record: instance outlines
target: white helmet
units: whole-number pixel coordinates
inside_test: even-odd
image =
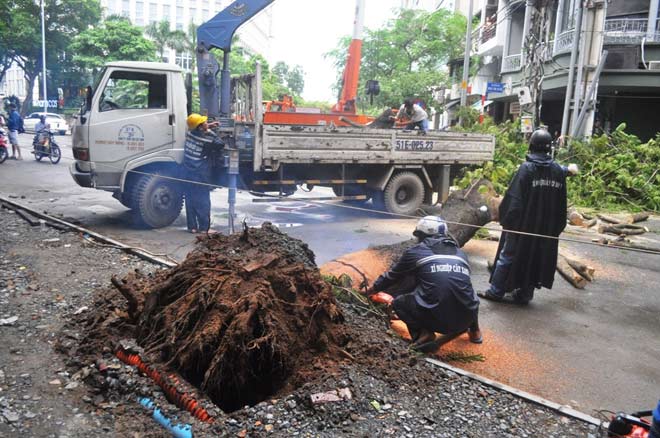
[[[437,216],[427,216],[419,220],[413,234],[414,235],[419,237],[422,234],[426,236],[441,235],[446,235],[447,231],[447,226],[445,222],[441,217]]]

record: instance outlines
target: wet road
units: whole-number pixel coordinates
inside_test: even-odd
[[[510,355],[510,360],[497,364],[507,370],[494,370],[495,360],[478,365],[478,372],[500,378],[507,383],[592,414],[595,409],[635,411],[654,407],[660,395],[660,257],[571,243],[561,246],[597,268],[596,281],[582,290],[574,289],[557,275],[553,291],[542,290],[527,309],[486,302],[481,306],[481,322],[485,332],[484,349],[495,348]],[[109,193],[77,186],[69,175],[68,166],[71,161],[70,136],[58,137],[63,153],[62,163],[55,165],[45,162],[37,163],[25,148],[23,162],[9,160],[0,166],[1,183],[0,192],[5,196],[17,196],[16,201],[82,225],[126,243],[181,260],[192,247],[195,238],[186,229],[183,215],[170,227],[157,230],[142,230],[133,225],[129,210],[120,205]],[[341,208],[341,204],[318,205],[302,201],[269,204],[255,203],[249,194],[239,193],[237,203],[238,221],[245,219],[252,226],[269,220],[291,235],[307,242],[321,264],[341,255],[374,245],[399,242],[409,237],[416,220],[393,219],[371,211],[359,211]],[[465,247],[472,260],[474,288],[486,289],[488,280],[486,261],[494,256],[497,243],[473,240]],[[213,229],[226,232],[226,190],[216,190],[212,195]],[[660,219],[656,217],[649,225],[653,232],[642,237],[660,247]],[[297,196],[332,196],[329,190],[316,190],[309,194],[300,191]],[[21,140],[24,147],[31,143],[31,135],[22,135]]]

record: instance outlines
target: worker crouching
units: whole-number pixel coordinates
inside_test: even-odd
[[[366,293],[371,295],[384,290],[394,296],[393,309],[401,320],[406,323],[414,346],[421,351],[430,351],[447,341],[452,339],[467,331],[471,342],[482,343],[478,320],[479,300],[473,289],[470,276],[470,267],[467,256],[459,247],[456,241],[448,235],[446,223],[439,217],[427,216],[419,221],[413,234],[418,240],[418,244],[406,250],[398,261],[385,273],[380,276]],[[445,334],[440,340],[436,340],[435,332]]]

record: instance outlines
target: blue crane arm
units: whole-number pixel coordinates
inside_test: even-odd
[[[199,83],[201,113],[205,113],[210,117],[230,117],[230,86],[229,55],[233,36],[238,28],[272,3],[275,0],[236,0],[226,8],[211,19],[198,27],[197,32],[197,63]],[[214,48],[221,49],[224,53],[220,84],[220,89],[218,89],[216,77],[220,69],[217,61],[210,50]]]
[[[197,30],[197,36],[198,46],[203,47],[207,50],[213,48],[217,48],[226,51],[231,51],[231,46],[232,38],[237,29],[252,18],[258,13],[272,3],[275,0],[237,0],[232,3],[222,11],[206,22],[200,25]]]

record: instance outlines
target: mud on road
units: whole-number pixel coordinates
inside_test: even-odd
[[[176,371],[174,362],[144,350],[134,337],[136,333],[123,323],[130,319],[126,298],[109,282],[113,274],[123,279],[138,269],[145,278],[167,278],[162,269],[117,250],[89,242],[76,234],[29,226],[14,214],[0,209],[0,308],[2,348],[0,352],[0,436],[43,437],[161,437],[172,436],[150,418],[151,412],[139,405],[138,397],[148,397],[169,417],[191,426],[195,437],[226,436],[363,436],[504,437],[508,436],[585,437],[599,435],[596,427],[559,414],[429,364],[407,348],[407,343],[385,328],[382,320],[357,313],[352,307],[336,302],[341,317],[327,322],[329,331],[338,335],[324,348],[310,347],[311,356],[298,357],[298,378],[276,387],[262,402],[224,413],[198,382],[191,382]],[[214,422],[203,421],[171,403],[166,392],[142,371],[117,359],[114,341],[129,350],[136,350],[147,363],[207,410]],[[90,321],[102,321],[113,336],[89,343]]]

